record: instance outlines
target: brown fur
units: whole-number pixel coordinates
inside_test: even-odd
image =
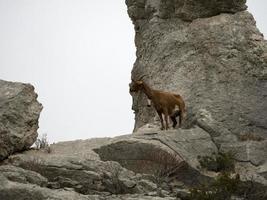
[[[185,105],[184,101],[180,95],[168,92],[161,91],[159,90],[155,90],[149,87],[145,82],[141,81],[134,81],[134,79],[132,83],[130,86],[130,92],[132,92],[143,91],[149,99],[153,102],[153,106],[154,106],[160,118],[162,129],[167,129],[169,128],[168,121],[170,117],[173,122],[173,127],[175,127],[177,123],[177,122],[175,118],[179,115],[180,115],[179,120],[179,126],[180,128],[183,120],[184,120],[185,114]],[[179,112],[175,111],[175,107],[178,106],[179,108]],[[164,126],[162,115],[164,115],[164,118],[166,126]]]

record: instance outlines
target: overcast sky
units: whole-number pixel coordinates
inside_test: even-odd
[[[34,85],[39,96],[39,100],[44,106],[41,116],[39,134],[46,133],[50,142],[99,137],[108,137],[131,133],[134,123],[134,117],[131,107],[131,97],[128,92],[128,85],[130,81],[130,74],[135,58],[134,33],[132,23],[128,17],[124,0],[0,0],[0,79],[30,83]],[[267,36],[267,12],[267,2],[262,0],[248,0],[249,9],[254,15],[260,30]]]

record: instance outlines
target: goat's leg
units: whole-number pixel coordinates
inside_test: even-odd
[[[185,110],[181,110],[180,112],[179,123],[179,127],[180,129],[185,116]]]
[[[176,117],[174,117],[173,115],[171,116],[170,117],[173,123],[173,126],[171,127],[175,128],[177,124],[177,122]]]
[[[164,130],[165,129],[163,121],[162,113],[157,111],[158,114],[160,119],[161,125],[161,130]]]
[[[176,117],[180,115],[180,110],[178,110],[174,111],[174,112],[170,117],[173,123],[173,126],[171,127],[175,128],[177,124],[177,122]]]
[[[169,116],[165,111],[164,116],[164,118],[166,126],[165,125],[166,130],[169,129],[168,121],[169,117]]]

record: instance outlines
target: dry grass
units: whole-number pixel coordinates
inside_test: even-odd
[[[19,166],[24,169],[37,172],[39,173],[42,172],[42,166],[44,165],[44,161],[41,158],[37,157],[32,157],[31,159],[27,161],[20,164]]]
[[[247,133],[239,135],[239,140],[242,141],[262,141],[265,139],[263,138],[262,137],[257,135],[254,133]]]
[[[47,134],[43,134],[42,136],[38,137],[35,143],[36,149],[38,150],[42,150],[48,153],[51,153],[51,150],[50,145],[47,138]]]

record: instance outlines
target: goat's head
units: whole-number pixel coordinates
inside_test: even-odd
[[[130,93],[135,92],[137,92],[141,90],[143,86],[143,81],[138,81],[132,80],[132,81],[129,86],[130,88]]]
[[[132,81],[129,86],[130,88],[130,93],[132,92],[136,92],[140,91],[143,87],[143,81],[142,79],[147,75],[145,75],[141,76],[138,80],[139,81],[137,81],[133,79],[132,80]]]

